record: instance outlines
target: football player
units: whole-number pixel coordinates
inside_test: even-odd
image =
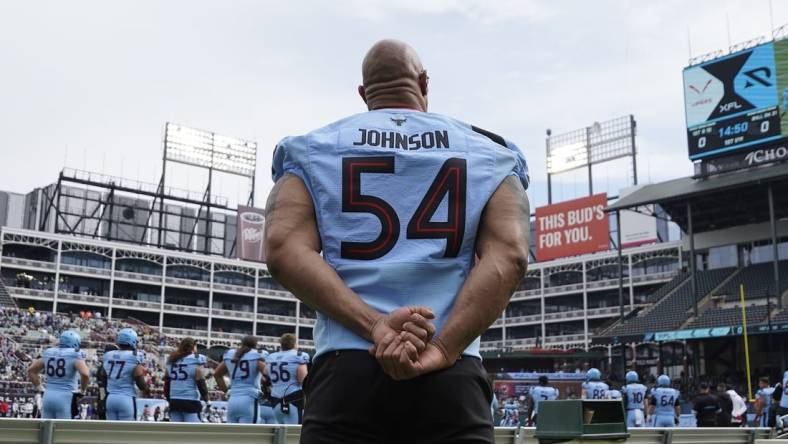
[[[42,419],[73,419],[71,405],[77,386],[77,374],[80,379],[80,395],[84,394],[89,382],[89,370],[85,362],[85,355],[80,350],[80,335],[73,331],[65,331],[60,335],[58,347],[52,347],[45,350],[41,358],[34,361],[28,368],[28,376],[35,387],[41,387],[40,374],[43,370],[47,376],[47,383],[43,398]]]

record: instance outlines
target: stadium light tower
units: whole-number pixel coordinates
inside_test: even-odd
[[[592,169],[593,165],[603,163],[625,157],[632,157],[633,185],[637,185],[636,147],[635,143],[636,123],[634,116],[628,115],[603,122],[595,122],[590,126],[554,136],[551,131],[547,129],[546,146],[546,153],[548,188],[548,203],[552,205],[552,176],[558,174],[581,168],[588,168],[588,179],[589,195],[593,195],[593,184]]]
[[[165,128],[162,174],[160,185],[164,191],[167,166],[168,161],[208,169],[208,179],[203,201],[206,212],[205,222],[206,226],[205,252],[210,253],[211,225],[211,190],[214,172],[219,172],[231,174],[248,178],[250,182],[250,191],[247,204],[253,207],[257,156],[257,143],[252,141],[223,135],[178,124],[167,122]],[[163,207],[159,214],[158,241],[160,247],[162,241],[163,219]],[[196,230],[199,216],[195,221],[192,233]],[[202,209],[202,204],[197,212],[198,217]]]

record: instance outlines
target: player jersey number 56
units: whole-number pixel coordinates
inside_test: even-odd
[[[465,231],[467,172],[466,159],[453,157],[446,159],[407,225],[407,239],[446,239],[445,258],[458,257]],[[342,212],[371,213],[380,220],[381,230],[377,238],[370,242],[354,242],[342,241],[341,246],[341,257],[345,259],[372,260],[386,255],[395,245],[399,237],[400,227],[400,220],[396,210],[386,201],[378,197],[361,193],[361,181],[362,173],[377,174],[395,174],[395,156],[363,156],[361,157],[346,157],[342,159]],[[433,222],[432,218],[447,194],[448,198],[447,220],[443,222]]]

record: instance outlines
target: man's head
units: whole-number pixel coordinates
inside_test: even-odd
[[[538,382],[540,386],[547,386],[549,382],[548,378],[546,375],[542,375],[538,378]]]
[[[728,390],[728,388],[726,384],[724,383],[718,383],[717,386],[717,391],[720,392],[724,392]]]
[[[296,342],[296,338],[294,334],[290,333],[286,333],[281,336],[280,341],[281,350],[286,351],[295,348]]]
[[[759,383],[758,383],[760,388],[768,388],[770,385],[770,381],[768,376],[764,376],[759,378]]]
[[[699,384],[699,392],[703,394],[708,394],[710,389],[709,385],[707,383],[703,382]]]
[[[136,349],[138,341],[138,337],[136,332],[130,328],[124,328],[118,333],[116,342],[120,349]]]
[[[422,65],[418,55],[412,47],[402,41],[391,39],[387,39],[376,42],[369,50],[362,63],[362,78],[363,84],[358,87],[358,92],[370,110],[384,108],[408,108],[423,111],[427,111],[428,76]]]

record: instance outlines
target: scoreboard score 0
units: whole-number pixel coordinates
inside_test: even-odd
[[[788,39],[760,45],[697,65],[686,68],[683,74],[685,106],[689,152],[690,159],[695,160],[741,150],[745,148],[756,148],[761,144],[788,137],[788,117],[785,112],[788,107]]]

